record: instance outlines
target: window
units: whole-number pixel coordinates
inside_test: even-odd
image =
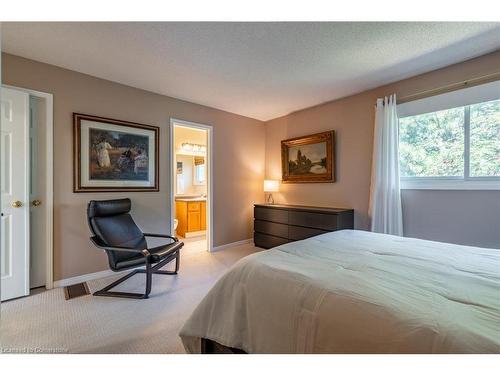
[[[193,184],[196,185],[206,185],[206,169],[205,158],[201,156],[194,156],[194,163]]]
[[[412,107],[410,102],[398,106],[398,113],[401,106],[405,106],[401,112],[399,122],[399,143],[401,184],[403,188],[446,189],[500,189],[500,100],[496,99],[478,103],[450,108],[441,108],[447,106],[441,102],[434,111],[424,112],[426,105],[419,104]],[[425,99],[430,104],[432,97]]]
[[[500,100],[477,104],[470,106],[470,176],[476,177],[487,176],[500,177]]]
[[[464,176],[464,108],[462,107],[402,118],[399,122],[399,133],[400,171],[401,177],[439,177],[450,176],[455,177]]]

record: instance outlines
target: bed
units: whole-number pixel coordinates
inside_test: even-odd
[[[261,353],[500,353],[500,250],[464,246],[351,230],[342,230],[283,245],[245,257],[235,264],[214,286],[187,320],[180,333],[185,348],[188,353],[212,352]]]

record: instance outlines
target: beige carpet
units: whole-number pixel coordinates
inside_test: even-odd
[[[6,302],[1,304],[0,344],[4,352],[31,350],[46,352],[91,353],[185,353],[177,333],[186,319],[218,278],[233,264],[241,258],[259,250],[252,245],[243,245],[212,253],[204,252],[205,242],[203,238],[187,240],[181,256],[180,273],[176,276],[154,275],[152,292],[148,300],[135,300],[103,297],[85,296],[66,301],[61,288]],[[144,275],[138,274],[115,289],[136,292],[143,292],[145,285]],[[108,278],[87,282],[92,292],[103,287],[120,276],[113,276]]]

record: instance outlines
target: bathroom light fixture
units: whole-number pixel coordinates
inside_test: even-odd
[[[205,154],[206,150],[206,146],[198,144],[188,143],[182,143],[181,148],[183,151],[192,152],[196,154]]]
[[[264,192],[269,194],[267,199],[267,203],[272,204],[274,204],[274,199],[271,193],[274,192],[279,192],[279,181],[277,180],[264,180]]]

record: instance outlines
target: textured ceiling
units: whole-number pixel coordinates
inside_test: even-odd
[[[469,59],[500,48],[500,23],[405,23],[401,22],[351,23],[184,23],[47,23],[2,23],[2,48],[6,52],[55,65],[124,84],[262,120],[268,120],[294,111]]]

